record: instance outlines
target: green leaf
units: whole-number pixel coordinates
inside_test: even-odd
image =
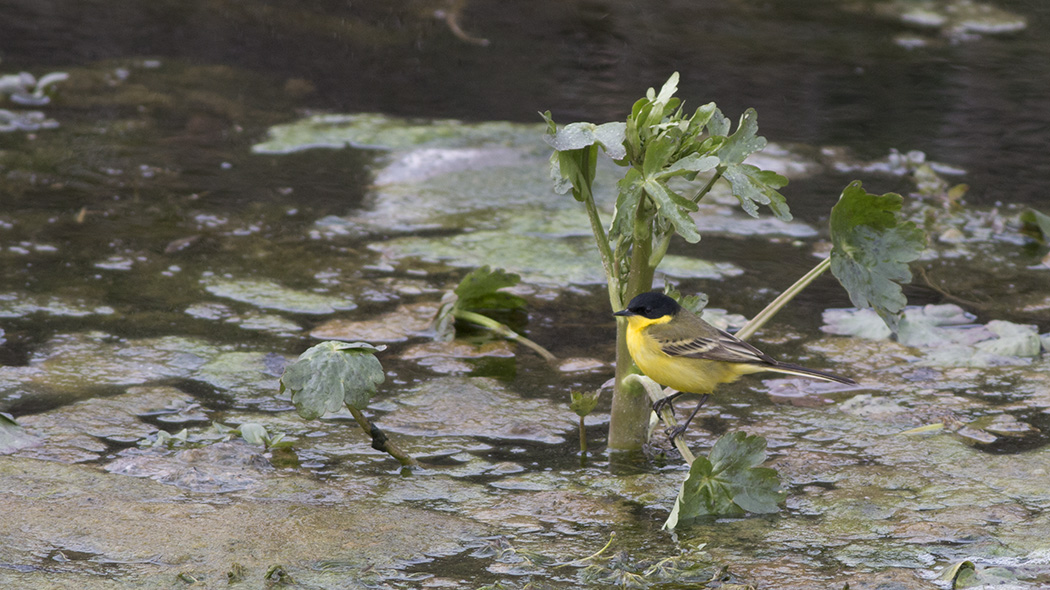
[[[599,389],[589,392],[585,392],[573,390],[570,393],[571,398],[570,409],[580,417],[584,417],[590,414],[596,407],[601,390]]]
[[[848,292],[854,305],[860,308],[872,307],[892,330],[896,333],[900,313],[906,305],[906,299],[900,285],[912,280],[908,264],[920,256],[926,244],[925,233],[912,222],[904,220],[900,213],[903,198],[898,194],[890,193],[879,196],[866,192],[859,181],[855,181],[846,187],[831,213],[830,223],[833,248],[831,254],[831,270]]]
[[[695,129],[697,135],[712,118],[718,110],[714,102],[710,102],[698,108],[694,114],[690,119],[690,123],[691,129]]]
[[[39,443],[37,437],[27,434],[24,430],[15,420],[10,414],[0,412],[0,454],[8,454],[25,447],[34,445]]]
[[[695,243],[700,240],[700,235],[693,220],[683,209],[697,210],[698,206],[691,201],[677,194],[661,182],[655,179],[648,179],[643,182],[642,186],[646,194],[650,196],[656,204],[659,213],[673,224],[678,234],[691,243]]]
[[[488,266],[484,266],[473,271],[463,278],[454,291],[458,299],[456,305],[458,309],[469,310],[489,309],[512,310],[526,307],[526,300],[516,295],[499,291],[501,289],[517,285],[520,281],[520,276],[513,273],[508,273],[501,269],[492,269]]]
[[[677,91],[677,85],[679,81],[679,72],[674,72],[664,84],[653,102],[658,103],[667,104]],[[650,88],[650,93],[653,91]]]
[[[703,310],[709,302],[709,298],[704,292],[699,292],[693,295],[684,295],[668,283],[664,288],[664,293],[675,300],[685,309],[697,315],[701,315]]]
[[[758,218],[758,204],[767,205],[777,218],[786,221],[791,221],[792,217],[784,196],[776,190],[788,183],[786,178],[774,172],[760,169],[752,165],[746,164],[731,164],[726,166],[723,176],[731,185],[733,195],[737,197],[743,209],[750,215]]]
[[[658,135],[646,144],[642,173],[646,179],[653,178],[667,166],[677,147],[673,139],[667,135]]]
[[[598,145],[591,145],[580,149],[568,151],[555,151],[552,157],[551,175],[555,182],[555,190],[562,194],[571,189],[574,198],[578,201],[582,202],[586,200],[587,192],[591,189],[596,173],[597,151]],[[557,167],[553,166],[556,159]]]
[[[708,132],[713,136],[728,136],[731,126],[730,122],[719,109],[715,108],[707,124]]]
[[[551,132],[551,125],[555,125],[546,113],[545,117],[548,123],[548,133],[545,137],[545,141],[555,150],[559,152],[565,152],[579,150],[596,144],[601,146],[613,159],[623,158],[626,152],[623,144],[625,136],[626,122],[610,122],[600,125],[584,122],[571,123],[558,130]]]
[[[703,156],[694,153],[680,159],[666,169],[666,171],[656,176],[661,180],[665,180],[673,176],[685,175],[689,175],[690,179],[700,172],[704,172],[715,169],[720,162],[719,158],[715,156]]]
[[[617,182],[618,190],[617,201],[609,234],[610,239],[620,236],[631,236],[632,234],[636,211],[644,194],[641,171],[633,167],[628,169],[624,176]]]
[[[242,438],[248,443],[254,445],[260,445],[265,446],[268,440],[268,435],[264,426],[258,423],[246,423],[241,425],[238,429]]]
[[[736,131],[727,140],[717,153],[723,164],[741,164],[749,155],[762,149],[766,146],[767,142],[765,138],[757,135],[757,112],[749,107],[742,115]]]
[[[520,282],[520,275],[508,273],[501,269],[492,270],[489,266],[484,266],[473,271],[463,278],[454,290],[443,297],[441,305],[431,325],[437,339],[442,340],[451,340],[455,334],[454,325],[457,313],[481,310],[512,310],[524,308],[527,302],[519,296],[499,291],[504,288],[516,285]]]
[[[300,355],[296,361],[287,366],[280,380],[281,391],[291,391],[292,401],[301,417],[314,420],[327,412],[337,411],[345,404],[363,410],[385,377],[381,364],[373,354],[386,348],[359,342],[351,343],[327,341],[312,347]]]
[[[1023,225],[1022,231],[1032,236],[1040,242],[1045,243],[1050,242],[1050,216],[1042,213],[1034,209],[1030,209],[1025,211],[1021,214],[1020,219]]]
[[[778,476],[773,469],[756,467],[765,460],[766,439],[758,436],[751,436],[739,431],[726,434],[717,441],[711,451],[709,458],[699,457],[695,459],[664,528],[672,529],[683,521],[702,516],[717,516],[740,515],[746,512],[759,513],[769,513],[776,512],[783,495]]]

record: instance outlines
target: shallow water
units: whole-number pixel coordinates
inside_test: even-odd
[[[1034,588],[1048,580],[1046,441],[1050,403],[1046,250],[1017,231],[1022,204],[1041,206],[1049,125],[1047,8],[1036,2],[999,2],[997,20],[932,24],[894,3],[677,3],[654,10],[623,3],[468,4],[327,2],[304,7],[221,1],[189,3],[7,2],[0,9],[0,74],[69,72],[50,104],[0,108],[39,112],[55,126],[0,132],[0,410],[14,415],[24,430],[0,433],[3,521],[0,525],[0,585],[31,587],[259,586],[272,566],[312,587],[526,586],[693,585],[715,580],[766,587],[947,587],[936,575],[963,559],[976,562],[980,579]],[[665,271],[684,291],[707,291],[714,307],[749,316],[815,263],[829,207],[848,179],[861,178],[869,190],[917,193],[915,174],[889,151],[923,150],[950,183],[969,183],[965,210],[948,214],[933,200],[912,210],[937,236],[908,295],[913,302],[961,305],[915,311],[910,340],[866,339],[863,318],[821,316],[851,303],[830,278],[819,281],[759,335],[758,343],[775,356],[851,372],[863,388],[841,391],[761,378],[727,387],[698,419],[689,444],[704,453],[722,432],[738,429],[765,436],[788,497],[778,515],[696,522],[672,535],[659,530],[685,473],[679,460],[611,461],[603,453],[608,400],[586,422],[593,454],[581,461],[568,390],[596,388],[611,376],[613,326],[581,210],[550,190],[537,110],[551,109],[559,122],[612,120],[673,70],[682,72],[681,96],[694,106],[714,99],[730,118],[753,105],[771,145],[761,165],[787,173],[794,222],[752,221],[720,194],[704,205],[700,245],[674,244]],[[369,413],[427,467],[409,476],[369,444],[348,413],[304,422],[276,385],[285,365],[321,336],[383,341],[387,381]],[[463,273],[485,263],[521,273],[528,311],[499,318],[569,361],[551,367],[526,349],[469,328],[449,344],[429,338],[426,318]],[[292,441],[290,450],[250,445],[215,423],[257,424]],[[1019,20],[1026,28],[1007,33],[975,33]],[[610,551],[589,561],[575,562],[601,549],[615,531]],[[335,113],[316,134],[316,113]],[[929,346],[930,333],[953,346]]]

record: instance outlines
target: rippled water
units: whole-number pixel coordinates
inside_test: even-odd
[[[27,588],[55,573],[102,584],[110,573],[125,587],[168,584],[178,573],[220,584],[242,568],[256,581],[278,561],[312,584],[339,588],[358,580],[410,588],[426,578],[452,587],[546,579],[567,588],[584,583],[576,570],[522,557],[532,550],[564,562],[596,552],[616,529],[622,551],[606,570],[645,570],[644,563],[708,542],[707,554],[690,554],[699,572],[771,588],[874,583],[923,588],[944,567],[970,557],[993,573],[998,566],[1031,587],[1046,579],[1045,431],[1047,424],[1046,352],[1038,357],[1039,335],[1050,330],[1043,247],[1022,238],[1015,224],[1022,203],[1042,208],[1050,130],[1048,7],[1038,1],[997,3],[1026,27],[1003,35],[908,23],[891,2],[671,2],[657,6],[620,2],[468,3],[398,2],[80,2],[25,0],[0,5],[0,74],[69,72],[50,105],[0,107],[38,111],[55,125],[0,133],[0,404],[26,427],[14,457],[1,457],[7,518],[0,525],[0,577]],[[914,177],[894,169],[886,154],[921,149],[952,182],[966,182],[973,211],[938,228],[937,250],[923,264],[930,276],[907,291],[915,304],[957,302],[983,335],[996,319],[1036,325],[1017,336],[1038,354],[1020,357],[989,335],[984,349],[937,350],[882,340],[816,334],[823,309],[850,305],[831,280],[816,285],[762,334],[762,346],[779,357],[844,365],[866,385],[864,391],[799,392],[797,383],[742,383],[714,401],[690,441],[704,450],[724,431],[742,428],[765,436],[789,494],[783,512],[775,517],[702,522],[675,539],[658,530],[683,475],[678,463],[610,465],[599,454],[580,467],[567,389],[598,387],[611,373],[613,330],[580,210],[549,192],[537,110],[551,109],[557,121],[621,119],[632,101],[677,69],[688,105],[715,100],[731,119],[748,106],[757,107],[761,133],[777,144],[766,162],[793,178],[786,193],[798,220],[789,225],[743,220],[721,201],[704,210],[700,251],[676,243],[668,274],[734,313],[751,314],[813,264],[829,206],[849,178],[862,178],[869,190],[915,192]],[[366,334],[391,346],[382,358],[389,378],[371,412],[429,467],[405,478],[359,434],[349,414],[306,423],[276,391],[282,368],[320,335]],[[429,341],[425,320],[446,289],[479,264],[498,264],[522,273],[529,313],[500,318],[570,361],[552,369],[528,351],[468,328],[455,344]],[[382,113],[377,141],[353,149],[265,150],[275,131],[317,112]],[[295,441],[291,451],[248,446],[211,422],[260,424]],[[412,143],[428,130],[447,131],[429,119],[461,118],[456,145]],[[97,507],[84,529],[70,529],[64,516],[68,504]],[[603,447],[606,405],[586,425],[594,449]],[[901,435],[909,429],[940,424],[943,430]],[[373,543],[376,530],[391,534],[387,546]]]

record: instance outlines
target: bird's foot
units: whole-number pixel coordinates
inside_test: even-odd
[[[673,441],[676,438],[684,434],[688,427],[688,423],[684,424],[681,424],[672,428],[670,428],[665,431],[669,439]]]
[[[661,412],[665,407],[670,408],[672,415],[674,412],[673,399],[678,396],[671,394],[658,400],[652,404],[652,411],[656,413],[659,416]]]

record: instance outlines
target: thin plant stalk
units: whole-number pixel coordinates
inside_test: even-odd
[[[403,467],[414,467],[418,466],[418,462],[412,457],[398,447],[394,442],[389,439],[383,431],[369,421],[360,410],[346,403],[346,406],[360,426],[372,439],[372,448],[389,454],[397,460]]]
[[[519,334],[507,326],[484,315],[473,312],[462,310],[455,310],[454,315],[458,318],[476,324],[493,331],[506,338],[520,343],[532,349],[548,362],[552,362],[556,360],[555,356],[543,347],[535,342]]]
[[[831,262],[830,257],[823,260],[770,303],[760,313],[755,316],[739,331],[734,335],[742,340],[746,340],[761,328],[766,323],[782,308],[817,278],[830,268]]]
[[[637,385],[642,387],[648,395],[648,399],[652,405],[667,396],[667,393],[661,386],[651,379],[640,375],[634,374],[625,378],[625,384]],[[682,435],[673,437],[672,442],[688,465],[692,465],[695,457],[684,441]],[[673,428],[677,426],[677,422],[672,409],[669,404],[662,407],[660,416],[663,421],[669,428]]]

